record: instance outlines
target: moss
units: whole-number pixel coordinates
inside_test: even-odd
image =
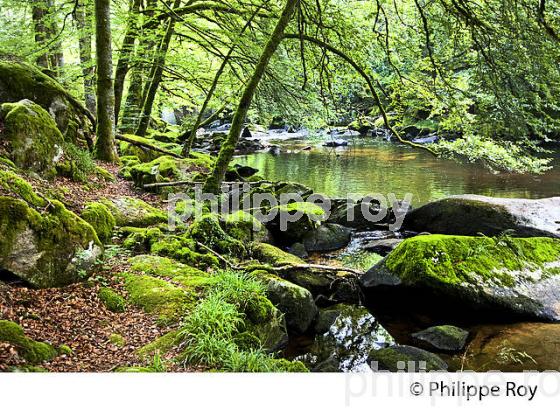
[[[126,344],[126,340],[122,335],[113,333],[109,337],[109,341],[114,345],[121,348],[125,346]]]
[[[180,159],[165,155],[159,157],[150,162],[137,164],[129,167],[129,171],[132,179],[137,186],[142,186],[146,184],[160,182],[167,182],[177,180],[191,180],[195,171],[202,171],[206,172],[212,162],[208,156],[201,155],[194,158],[184,159]]]
[[[106,181],[110,182],[114,182],[117,180],[116,179],[111,172],[100,166],[96,166],[95,169],[95,173],[100,177]]]
[[[12,271],[28,282],[37,287],[44,287],[63,286],[84,279],[82,270],[90,268],[95,258],[102,253],[102,247],[93,228],[86,222],[67,209],[59,201],[51,200],[48,207],[40,213],[33,209],[25,202],[14,198],[0,197],[0,235],[3,239],[0,243],[0,260],[4,268]],[[13,254],[21,251],[20,246],[25,246],[25,252],[30,256],[29,263],[23,265]]]
[[[72,356],[74,353],[72,348],[71,348],[67,345],[64,344],[58,347],[58,351],[60,355]]]
[[[121,313],[126,310],[126,300],[111,288],[103,287],[99,289],[98,296],[99,298],[110,312]]]
[[[89,223],[95,230],[99,239],[103,242],[108,242],[112,237],[112,233],[116,223],[115,219],[107,206],[101,203],[94,202],[92,203],[88,203],[81,215],[82,219]]]
[[[142,273],[154,276],[173,280],[173,282],[178,283],[192,290],[202,289],[210,283],[210,275],[198,269],[181,263],[172,259],[167,258],[154,255],[139,255],[130,259],[131,266],[131,270],[138,273]]]
[[[160,223],[165,223],[169,220],[167,214],[163,211],[137,198],[124,196],[109,200],[105,199],[100,202],[108,208],[114,217],[117,225],[120,226],[146,227]]]
[[[22,357],[27,361],[33,364],[51,360],[57,356],[58,354],[57,350],[49,344],[35,341],[26,336],[21,326],[13,322],[5,320],[0,320],[0,341],[6,342],[14,346]]]
[[[57,163],[56,168],[59,175],[65,176],[75,181],[83,182],[87,182],[91,176],[96,172],[96,166],[88,150],[79,147],[72,143],[64,142],[63,145],[63,152],[64,154],[61,160]]]
[[[179,332],[178,330],[173,330],[158,338],[152,342],[140,348],[137,352],[138,356],[142,358],[152,357],[156,354],[165,354],[180,343]]]
[[[305,366],[305,364],[299,361],[292,361],[285,359],[276,359],[275,365],[276,371],[281,372],[302,373],[306,373],[310,370]]]
[[[195,266],[199,268],[207,268],[219,266],[219,262],[217,257],[213,255],[199,253],[193,250],[195,246],[191,238],[184,236],[169,235],[163,237],[158,241],[152,244],[151,252],[163,256],[167,256],[189,265]]]
[[[297,212],[301,212],[304,215],[323,216],[325,213],[323,209],[319,206],[315,204],[306,202],[294,202],[284,205],[280,205],[276,207],[280,212],[286,212],[292,214]]]
[[[161,153],[153,150],[144,149],[122,140],[119,144],[119,149],[122,156],[137,156],[141,162],[150,162],[162,155]],[[179,144],[163,142],[150,138],[142,137],[130,134],[126,134],[125,137],[141,143],[147,144],[179,154],[181,153],[182,148]]]
[[[207,214],[196,218],[189,228],[188,234],[191,238],[220,253],[234,255],[238,257],[243,257],[246,252],[245,248],[242,242],[228,235],[221,227],[219,217],[214,214]]]
[[[546,263],[557,261],[560,257],[560,240],[549,238],[514,238],[500,237],[496,238],[435,235],[423,235],[405,240],[388,256],[385,262],[388,269],[396,274],[402,279],[409,283],[414,283],[418,281],[436,281],[453,285],[465,283],[493,282],[503,286],[513,286],[515,278],[510,272],[539,269],[544,267]]]
[[[140,307],[148,313],[152,313],[158,315],[159,319],[162,324],[177,322],[189,307],[191,307],[196,298],[196,294],[187,291],[164,280],[147,275],[128,274],[124,274],[125,287],[129,295],[129,301],[135,305]]]
[[[266,241],[268,238],[268,232],[265,226],[252,215],[243,211],[238,211],[234,213],[226,215],[223,219],[222,225],[226,233],[235,239],[245,242],[255,241],[258,242]]]
[[[57,174],[54,166],[62,152],[62,147],[64,140],[53,119],[45,109],[29,100],[23,100],[16,103],[5,103],[0,106],[0,119],[4,124],[2,138],[7,144],[6,155],[19,167],[36,172],[47,178],[52,178]]]
[[[45,207],[47,204],[46,200],[37,195],[30,184],[12,171],[5,171],[0,169],[0,187],[4,190],[13,195],[22,199],[34,207]]]
[[[260,262],[274,266],[291,265],[304,264],[303,260],[296,256],[283,251],[280,249],[272,245],[264,243],[252,243],[250,246],[250,251],[252,256],[260,261]]]
[[[10,160],[7,158],[0,156],[0,165],[7,166],[5,167],[12,168],[17,168],[15,164]]]

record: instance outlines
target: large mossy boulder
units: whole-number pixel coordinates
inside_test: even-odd
[[[0,103],[13,103],[27,99],[39,105],[48,112],[55,121],[58,128],[68,142],[76,142],[81,139],[88,139],[91,132],[91,121],[87,117],[92,115],[72,96],[64,89],[62,85],[42,72],[34,66],[24,63],[9,61],[0,61]]]
[[[29,100],[24,100],[14,103],[5,103],[0,105],[0,153],[10,159],[18,167],[25,170],[32,171],[46,178],[53,178],[56,174],[56,164],[63,158],[63,145],[64,139],[52,117],[40,106]]]
[[[107,206],[101,203],[95,202],[87,203],[80,217],[90,224],[95,230],[100,240],[105,243],[111,240],[113,231],[116,225],[116,222],[114,217]]]
[[[368,303],[389,309],[428,314],[434,318],[444,318],[469,322],[493,321],[510,321],[523,319],[546,321],[560,321],[560,240],[552,238],[473,237],[436,235],[423,235],[405,240],[390,254],[366,273],[360,281]]]
[[[404,228],[414,231],[458,235],[474,235],[483,234],[488,236],[497,235],[507,230],[512,235],[523,237],[539,236],[560,237],[560,197],[540,199],[519,199],[497,198],[475,195],[462,195],[447,198],[427,204],[410,212],[404,220]]]
[[[0,171],[0,192],[6,192],[14,196],[0,196],[0,265],[0,269],[11,272],[33,286],[40,288],[64,286],[84,279],[103,250],[102,246],[95,232],[91,226],[72,212],[66,209],[62,203],[54,200],[48,201],[37,195],[29,184],[13,173]]]

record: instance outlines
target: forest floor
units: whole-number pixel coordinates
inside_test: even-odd
[[[49,371],[62,372],[109,372],[121,367],[149,365],[136,355],[137,349],[153,341],[170,330],[157,323],[155,317],[134,306],[127,306],[126,313],[114,313],[108,310],[98,297],[100,286],[108,286],[126,295],[117,274],[127,270],[126,258],[119,254],[108,259],[89,281],[62,288],[40,289],[31,289],[20,284],[0,285],[0,317],[16,322],[23,327],[25,334],[33,339],[47,342],[55,346],[66,345],[72,349],[72,354],[63,354],[41,366]],[[93,177],[88,186],[62,177],[49,183],[51,188],[65,193],[64,202],[69,209],[80,212],[86,202],[121,196],[133,196],[157,206],[162,206],[161,200],[157,196],[135,189],[132,183],[117,176],[118,166],[102,166],[115,176],[115,181],[105,181],[100,178]],[[25,361],[18,356],[14,348],[0,341],[0,372],[24,365]],[[183,371],[188,370],[172,364],[170,371]],[[93,184],[95,189],[89,188]]]

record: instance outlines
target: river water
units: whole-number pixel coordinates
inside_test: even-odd
[[[429,152],[380,140],[356,138],[352,140],[348,147],[328,148],[322,146],[318,141],[297,140],[281,141],[282,151],[277,157],[267,153],[258,153],[236,158],[237,163],[251,166],[260,170],[263,177],[272,180],[289,180],[304,184],[314,189],[313,191],[335,197],[344,197],[349,194],[365,195],[373,193],[389,194],[394,192],[400,200],[407,192],[413,195],[412,203],[415,207],[450,195],[467,194],[476,194],[501,197],[540,198],[560,195],[560,154],[554,161],[555,168],[542,175],[520,175],[505,173],[494,173],[478,164],[461,163],[451,160],[433,157]],[[302,150],[311,145],[311,150]]]
[[[450,195],[476,194],[500,197],[540,198],[560,195],[560,156],[557,152],[552,169],[542,175],[520,175],[492,172],[478,164],[459,163],[451,160],[436,158],[428,152],[380,140],[352,138],[349,147],[327,148],[318,140],[284,138],[279,141],[267,140],[281,146],[282,152],[275,156],[269,153],[258,153],[236,158],[237,163],[260,169],[260,175],[270,180],[289,180],[307,185],[316,192],[335,197],[345,197],[350,194],[363,196],[374,193],[394,193],[399,199],[409,192],[413,195],[412,203],[415,207]],[[557,346],[560,324],[519,323],[515,324],[487,324],[471,329],[471,338],[465,353],[444,357],[452,370],[472,370],[481,371],[494,370],[511,371],[534,370],[560,370],[560,352]],[[394,343],[392,336],[400,343],[408,343],[411,329],[406,323],[408,318],[398,318],[392,323],[384,323],[389,333],[364,308],[356,307],[340,316],[325,335],[295,345],[301,355],[296,357],[316,366],[315,360],[324,360],[329,356],[341,356],[338,371],[363,371],[367,353],[367,346],[377,348]],[[385,232],[366,232],[356,234],[348,247],[340,251],[318,256],[320,263],[350,265],[367,270],[380,257],[360,249],[364,238],[382,236]]]

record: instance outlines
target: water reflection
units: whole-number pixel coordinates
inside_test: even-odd
[[[260,169],[261,175],[268,179],[296,181],[312,187],[315,191],[335,197],[343,197],[350,193],[365,195],[373,192],[394,193],[401,199],[408,191],[414,195],[413,203],[417,206],[447,196],[467,193],[503,197],[540,198],[560,195],[560,166],[543,175],[516,175],[504,173],[496,174],[489,171],[479,165],[458,163],[454,161],[437,158],[428,153],[405,146],[379,141],[368,141],[360,140],[353,145],[334,149],[316,146],[310,151],[301,150],[307,143],[300,141],[291,141],[277,157],[265,152],[237,158],[236,162]],[[556,160],[554,165],[560,165],[560,161]]]

